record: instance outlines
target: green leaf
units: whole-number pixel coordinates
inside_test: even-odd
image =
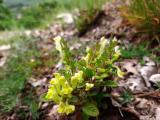
[[[85,114],[90,116],[95,117],[99,115],[99,111],[96,105],[92,103],[86,103],[82,108],[82,110]]]
[[[94,71],[88,68],[84,68],[84,73],[85,73],[87,77],[91,78],[94,74]]]
[[[156,85],[158,88],[159,90],[160,88],[160,82],[157,82]]]
[[[46,102],[50,101],[46,98],[47,93],[45,93],[40,96],[40,101]]]
[[[123,103],[121,104],[131,103],[134,98],[132,92],[128,90],[126,90],[121,96],[123,100]]]
[[[89,116],[84,113],[82,114],[83,120],[89,120]]]
[[[79,99],[77,96],[72,96],[69,100],[70,103],[78,103]]]
[[[112,80],[107,80],[106,82],[105,80],[104,86],[109,87],[113,87],[111,88],[116,87],[119,85],[114,81]]]

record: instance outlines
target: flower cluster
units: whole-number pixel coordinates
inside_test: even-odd
[[[106,78],[114,76],[123,77],[123,72],[116,66],[115,66],[114,62],[118,60],[120,56],[120,52],[117,48],[117,43],[116,39],[110,41],[105,39],[106,38],[101,38],[100,44],[96,45],[94,49],[87,47],[86,51],[87,55],[76,61],[72,58],[72,56],[71,52],[67,46],[66,42],[60,37],[57,37],[53,40],[55,40],[56,49],[60,52],[60,56],[63,64],[64,64],[64,69],[60,72],[54,74],[54,78],[51,79],[50,84],[46,97],[49,100],[51,100],[58,105],[57,109],[58,113],[65,114],[67,115],[74,112],[76,108],[76,105],[79,104],[83,111],[92,116],[95,116],[99,114],[99,112],[95,104],[88,103],[86,102],[90,100],[95,102],[92,103],[96,103],[96,101],[90,97],[89,96],[90,93],[94,92],[94,88],[99,89],[99,86],[105,87],[108,84],[113,84],[107,86],[116,86],[116,83],[113,81],[106,81],[105,78]],[[91,109],[92,108],[95,110],[91,111]],[[77,98],[74,101],[73,98]],[[96,113],[92,114],[92,113],[96,111]],[[84,109],[83,107],[84,104]]]
[[[73,90],[79,86],[83,81],[83,72],[81,71],[77,72],[79,73],[75,73],[75,75],[71,77],[72,78],[68,81],[66,80],[64,76],[60,75],[59,73],[55,73],[54,75],[55,77],[51,79],[50,84],[46,97],[47,99],[52,100],[57,104],[59,105],[58,110],[59,113],[66,113],[68,115],[70,113],[74,112],[75,108],[75,106],[73,105],[69,105],[69,103],[67,102],[69,98],[71,98],[72,94],[71,96]]]

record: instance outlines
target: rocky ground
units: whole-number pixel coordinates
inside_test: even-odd
[[[117,81],[118,83],[118,88],[112,90],[111,95],[112,95],[111,100],[106,101],[111,105],[108,106],[109,108],[105,115],[101,116],[102,120],[156,120],[160,120],[160,93],[158,88],[156,84],[160,81],[160,64],[148,56],[145,56],[142,58],[145,63],[141,64],[141,60],[137,58],[131,59],[123,59],[117,63],[121,69],[125,74],[124,78]],[[50,59],[50,53],[51,49],[55,49],[54,44],[52,39],[56,36],[61,36],[68,40],[69,44],[71,44],[71,49],[84,51],[85,46],[98,40],[103,36],[110,38],[115,37],[119,40],[121,45],[123,45],[127,48],[131,43],[137,44],[143,41],[150,36],[146,35],[136,35],[137,31],[122,18],[120,14],[120,7],[123,3],[117,1],[113,3],[107,3],[104,7],[104,12],[95,24],[89,28],[87,32],[83,36],[79,37],[76,28],[75,30],[74,22],[70,22],[64,25],[59,22],[55,23],[51,25],[45,30],[41,30],[25,31],[24,34],[35,37],[38,41],[37,44],[40,49],[42,54],[41,58],[42,58],[45,63],[45,60]],[[59,65],[58,63],[50,68],[46,68],[45,66],[41,66],[36,69],[34,73],[38,72],[41,75],[34,74],[28,81],[27,85],[25,89],[29,89],[33,88],[35,92],[36,96],[40,96],[47,91],[48,83],[52,75]],[[56,106],[53,105],[53,103],[43,102],[40,101],[40,98],[38,98],[39,102],[39,110],[42,114],[40,118],[43,120],[53,120],[62,119],[55,111]],[[6,60],[9,53],[10,45],[6,45],[4,46],[0,46],[0,68],[4,65]],[[17,120],[16,115],[16,110],[20,108],[27,109],[25,106],[17,106],[17,108],[10,114],[1,119],[8,120]],[[66,120],[81,120],[78,118],[76,113],[75,115],[62,118]],[[31,116],[29,114],[27,120],[31,120]],[[63,15],[62,19],[68,15],[68,13]],[[126,102],[123,101],[124,97],[126,97]],[[154,46],[160,49],[160,46]],[[71,40],[75,39],[75,41]],[[159,53],[156,54],[159,55]]]

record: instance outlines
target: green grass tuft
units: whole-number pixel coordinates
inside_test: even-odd
[[[136,47],[130,46],[129,47],[127,50],[125,49],[126,50],[122,49],[121,51],[122,57],[126,59],[137,58],[141,58],[141,60],[144,56],[148,56],[150,53],[144,45],[140,45]]]
[[[126,18],[128,19],[129,23],[130,23],[134,26],[136,26],[139,30],[141,32],[150,33],[151,35],[155,35],[159,33],[160,33],[160,28],[159,30],[160,26],[160,0],[130,0],[130,5],[128,6],[124,6],[122,9],[122,15]]]
[[[50,21],[53,17],[52,15],[54,14],[56,5],[57,3],[54,1],[50,2],[45,2],[37,5],[33,7],[29,7],[25,9],[24,8],[21,12],[22,18],[20,18],[17,22],[18,26],[20,27],[29,29],[41,26],[44,26],[46,22],[46,21]]]
[[[26,81],[32,74],[32,69],[40,63],[37,61],[36,60],[39,55],[39,53],[34,43],[34,41],[32,38],[31,40],[25,37],[21,37],[18,39],[22,39],[22,42],[18,43],[20,44],[13,45],[12,52],[7,62],[6,67],[2,70],[1,68],[0,72],[4,73],[5,74],[1,74],[0,79],[1,77],[0,83],[1,87],[0,88],[0,111],[2,112],[6,112],[10,111],[16,106],[19,101],[19,98],[21,94],[22,88],[23,90]],[[31,59],[35,59],[35,62],[31,62]]]
[[[4,3],[0,3],[0,29],[1,31],[4,30],[16,29],[17,28],[30,29],[43,26],[46,26],[47,22],[51,21],[52,20],[54,15],[55,15],[55,8],[57,7],[57,3],[53,0],[46,0],[41,3],[30,6],[28,6],[20,8],[17,5],[17,9],[14,9],[14,10],[5,6]],[[16,17],[19,16],[21,17]]]
[[[1,2],[0,4],[0,30],[5,30],[10,29],[13,25],[14,23],[13,18],[10,11],[9,12],[9,8],[8,10]]]

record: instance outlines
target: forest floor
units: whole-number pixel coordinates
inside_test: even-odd
[[[145,41],[151,39],[147,34],[138,34],[135,28],[130,25],[121,17],[119,9],[122,3],[118,1],[111,3],[107,3],[104,8],[104,10],[96,21],[96,23],[87,29],[86,33],[84,33],[80,37],[74,25],[74,22],[70,23],[63,24],[58,20],[45,29],[19,32],[13,32],[0,34],[0,38],[5,38],[4,36],[9,37],[2,43],[0,43],[0,67],[3,68],[7,62],[8,57],[12,54],[12,50],[17,46],[15,43],[21,41],[21,36],[19,41],[10,40],[11,38],[24,35],[35,40],[36,48],[38,52],[38,58],[33,57],[26,59],[32,63],[38,60],[41,63],[35,63],[37,64],[33,69],[24,86],[17,95],[19,99],[18,102],[12,111],[7,113],[0,116],[0,120],[20,120],[18,119],[29,120],[35,119],[42,120],[55,120],[59,119],[70,120],[82,120],[78,113],[76,113],[67,117],[61,117],[56,113],[54,103],[46,102],[41,100],[43,94],[47,92],[48,84],[53,74],[59,66],[58,61],[57,52],[55,52],[55,46],[53,40],[53,38],[57,36],[61,36],[66,39],[71,49],[75,51],[74,55],[85,53],[86,46],[90,45],[99,40],[103,35],[108,39],[115,37],[119,40],[120,46],[122,46],[125,50],[122,51],[122,58],[117,64],[125,74],[124,78],[117,81],[119,86],[115,89],[111,90],[111,97],[106,101],[108,104],[108,109],[100,116],[99,120],[160,120],[160,91],[159,93],[160,85],[156,85],[158,81],[160,84],[160,66],[159,62],[160,50],[160,45],[156,40],[151,42],[147,47],[140,43],[145,43]],[[35,103],[35,111],[30,111],[30,106],[28,106],[27,102],[24,102],[26,96],[31,96],[29,102]],[[9,42],[5,42],[9,39],[12,43],[13,45],[8,44]]]

